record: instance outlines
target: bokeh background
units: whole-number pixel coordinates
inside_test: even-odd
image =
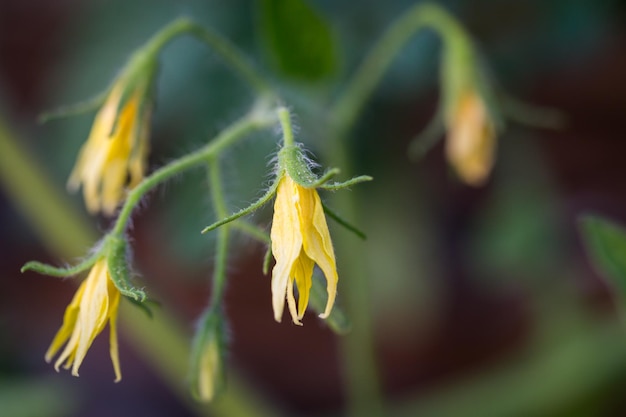
[[[416,165],[406,158],[407,143],[424,127],[437,108],[439,43],[432,33],[421,33],[403,50],[372,97],[351,137],[355,172],[373,175],[376,180],[351,191],[362,209],[359,225],[369,236],[365,244],[355,239],[369,274],[361,283],[370,289],[376,356],[388,416],[626,416],[626,332],[612,288],[590,265],[577,230],[577,217],[584,212],[600,213],[626,225],[626,81],[626,8],[620,1],[459,1],[439,1],[451,10],[477,39],[499,82],[510,93],[530,103],[562,110],[569,122],[560,130],[535,129],[511,123],[500,137],[497,164],[488,185],[475,189],[459,183],[445,163],[441,143]],[[108,85],[127,57],[153,33],[178,16],[188,16],[224,34],[249,55],[265,75],[273,79],[295,111],[301,140],[316,154],[324,140],[316,118],[389,23],[413,4],[410,0],[309,1],[332,27],[342,64],[329,83],[293,82],[275,71],[260,33],[258,5],[256,1],[74,0],[0,0],[0,132],[23,148],[76,218],[97,235],[108,227],[107,219],[87,217],[79,195],[65,195],[64,184],[91,123],[92,113],[37,125],[40,112],[91,97]],[[61,258],[6,184],[19,182],[23,172],[4,174],[0,192],[0,416],[183,416],[219,414],[208,408],[191,406],[187,393],[173,390],[170,382],[121,330],[122,383],[113,384],[106,333],[96,340],[77,378],[56,372],[42,359],[75,289],[70,282],[18,271],[25,261],[70,262],[84,252]],[[290,415],[344,415],[346,401],[340,339],[309,312],[303,328],[273,322],[268,278],[260,273],[264,247],[240,236],[233,247],[226,301],[231,337],[229,363],[250,392],[275,413]],[[195,320],[208,301],[213,237],[198,232],[213,220],[205,178],[200,172],[181,176],[152,194],[135,220],[132,235],[136,264],[144,283],[185,338],[192,336]],[[197,147],[248,109],[254,96],[207,48],[190,39],[179,39],[163,51],[149,165],[154,168]],[[225,177],[231,209],[242,207],[266,186],[278,135],[271,132],[252,136],[225,156]],[[265,228],[269,225],[270,211],[264,210],[252,218]],[[41,194],[39,211],[47,211],[47,199]],[[68,228],[67,241],[81,241]],[[349,233],[333,224],[333,235]],[[154,324],[144,317],[147,332]]]

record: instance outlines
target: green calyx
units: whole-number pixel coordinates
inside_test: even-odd
[[[226,379],[225,355],[227,350],[226,321],[220,309],[209,307],[202,316],[192,344],[192,350],[190,358],[190,374],[191,392],[196,401],[209,402],[221,393],[225,385]]]
[[[21,268],[21,272],[32,271],[45,275],[64,278],[75,276],[89,269],[99,260],[106,258],[109,275],[112,281],[121,294],[138,303],[144,303],[147,298],[146,293],[142,290],[134,287],[131,283],[131,278],[132,274],[129,267],[128,252],[128,247],[126,239],[110,235],[98,243],[90,255],[80,262],[75,265],[66,267],[57,267],[36,261],[32,261],[28,262]]]
[[[111,279],[121,294],[136,301],[143,303],[147,297],[145,291],[134,287],[131,283],[132,272],[129,267],[129,253],[127,240],[116,236],[109,236],[107,239],[107,265]]]

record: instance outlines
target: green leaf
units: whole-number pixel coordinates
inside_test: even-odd
[[[597,269],[620,291],[620,297],[626,296],[626,230],[610,221],[598,216],[586,215],[579,219],[579,225],[585,244],[588,253]]]
[[[322,16],[303,0],[262,0],[260,3],[259,21],[260,36],[264,43],[272,61],[278,71],[291,78],[302,81],[318,81],[331,75],[337,70],[337,55],[332,34],[329,26]]]

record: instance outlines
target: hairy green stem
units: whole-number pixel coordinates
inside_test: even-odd
[[[175,160],[157,170],[147,177],[129,193],[112,230],[113,234],[121,237],[124,233],[129,219],[135,207],[147,192],[172,177],[192,168],[202,165],[252,131],[269,126],[274,122],[273,116],[259,117],[258,112],[252,112],[221,132],[217,137],[202,148],[192,153]]]
[[[213,50],[236,72],[260,95],[269,95],[271,92],[270,84],[258,73],[239,50],[236,46],[220,35],[198,24],[187,18],[179,18],[168,25],[152,37],[146,44],[146,53],[154,55],[158,54],[163,47],[177,36],[189,34],[208,46]]]

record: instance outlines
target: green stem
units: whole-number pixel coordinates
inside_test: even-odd
[[[259,112],[253,112],[239,120],[223,131],[213,140],[197,151],[175,160],[157,170],[147,177],[129,193],[111,233],[120,237],[124,234],[129,219],[135,207],[147,192],[172,177],[192,168],[202,165],[228,147],[232,145],[247,134],[255,130],[269,126],[274,120],[270,117],[259,117]]]
[[[440,35],[445,43],[462,42],[468,39],[463,29],[449,13],[435,4],[427,3],[420,3],[402,15],[391,27],[374,46],[348,84],[343,93],[335,103],[331,111],[335,124],[341,136],[345,136],[346,132],[352,127],[374,89],[391,63],[412,36],[425,27],[431,27]]]
[[[271,91],[270,85],[253,67],[239,50],[237,47],[217,33],[201,26],[187,18],[179,18],[168,25],[152,37],[146,44],[146,53],[152,56],[156,56],[164,46],[176,37],[185,34],[189,34],[208,46],[224,59],[223,60],[259,93],[259,95],[270,95]]]
[[[226,39],[216,33],[196,24],[189,27],[189,33],[210,47],[216,52],[256,90],[259,95],[272,96],[272,89],[269,82],[264,79],[258,72],[239,51],[235,46]]]
[[[293,146],[294,144],[294,138],[290,114],[288,109],[284,107],[280,107],[277,111],[283,134],[284,147]]]
[[[218,309],[221,304],[223,297],[224,287],[226,279],[226,269],[228,249],[228,244],[230,229],[230,225],[224,225],[218,229],[217,233],[216,250],[213,280],[213,288],[210,306],[211,309]],[[209,183],[215,214],[218,219],[226,217],[228,214],[223,193],[219,163],[217,158],[212,158],[208,168],[209,170]]]

